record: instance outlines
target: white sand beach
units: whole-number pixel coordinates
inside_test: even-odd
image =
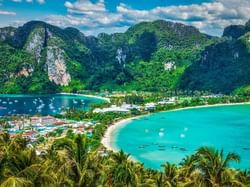
[[[57,94],[66,95],[72,95],[81,96],[95,98],[103,100],[105,100],[105,101],[110,103],[110,99],[105,97],[98,96],[94,95],[80,94],[74,93],[59,93]]]
[[[105,146],[107,150],[116,152],[120,151],[116,149],[112,144],[113,137],[113,133],[118,129],[123,127],[124,126],[132,120],[136,118],[139,118],[137,117],[132,117],[134,118],[130,118],[124,119],[115,123],[114,125],[109,126],[105,133],[103,139],[102,137],[101,143]]]
[[[142,115],[134,117],[121,120],[108,127],[108,128],[105,133],[103,138],[102,138],[101,142],[107,150],[116,152],[120,151],[118,149],[114,147],[112,143],[113,139],[114,132],[118,131],[116,130],[125,126],[130,122],[135,119],[137,119],[150,115],[155,114],[153,113],[149,113],[151,114]],[[250,104],[250,102],[245,102],[247,103],[232,103],[224,104],[206,105],[190,107],[175,109],[167,111],[162,111],[158,113],[165,112],[170,112],[184,110],[192,109],[197,108],[203,108],[220,106],[224,106],[241,105]]]

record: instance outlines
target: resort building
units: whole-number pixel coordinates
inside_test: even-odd
[[[52,116],[46,116],[42,117],[34,116],[35,117],[31,117],[30,120],[31,124],[53,124],[57,122],[56,118],[55,118]]]
[[[115,106],[117,105],[112,105],[112,106],[108,108],[104,108],[102,109],[98,108],[93,111],[95,113],[105,113],[109,112],[124,113],[129,113],[130,111],[129,109],[121,107]]]
[[[156,108],[156,104],[152,102],[153,103],[149,103],[145,104],[145,110],[154,110]]]
[[[41,117],[33,116],[35,117],[31,117],[30,120],[31,124],[36,124],[40,123],[41,125],[42,121]]]
[[[159,102],[158,103],[158,104],[163,105],[171,104],[175,104],[177,101],[175,97],[171,97],[171,98],[166,99]]]
[[[38,132],[36,131],[27,131],[29,132],[24,132],[22,135],[23,138],[27,140],[32,140],[30,139],[36,140],[35,136],[39,135],[38,134]]]

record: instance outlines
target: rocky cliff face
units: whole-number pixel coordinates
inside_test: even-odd
[[[41,54],[43,48],[45,43],[45,29],[43,28],[36,28],[30,35],[28,39],[28,41],[25,46],[25,50],[30,53],[34,55],[38,63],[40,62]]]
[[[31,73],[35,70],[31,67],[23,67],[18,73],[18,74],[16,75],[21,76],[27,77],[33,74]]]
[[[49,46],[47,49],[47,55],[46,62],[49,80],[54,82],[56,84],[62,86],[67,86],[71,80],[71,76],[70,75],[67,71],[64,55],[65,52],[61,49],[55,46]]]
[[[53,36],[52,32],[47,28],[41,26],[34,29],[29,36],[24,48],[27,52],[33,55],[38,63],[45,63],[47,74],[48,72],[48,79],[52,82],[53,82],[57,85],[63,86],[67,86],[71,80],[71,76],[70,75],[67,71],[67,69],[65,57],[65,51],[56,45],[56,41],[59,41],[61,40],[54,36]],[[31,72],[32,69],[26,70],[27,69],[23,69],[18,73],[27,77]],[[41,62],[44,55],[45,62]],[[47,51],[43,54],[44,49],[45,50]],[[49,44],[46,43],[50,40]],[[61,43],[60,42],[57,44],[59,45]]]

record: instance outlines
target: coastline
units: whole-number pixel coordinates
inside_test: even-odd
[[[121,120],[108,127],[108,128],[105,133],[101,141],[101,142],[108,151],[119,152],[119,150],[112,146],[112,141],[113,133],[117,130],[127,125],[127,123],[131,122],[132,120],[137,119],[146,115],[142,115],[138,116],[124,119]]]
[[[93,95],[82,94],[74,93],[70,93],[62,92],[62,93],[46,94],[0,94],[0,97],[13,97],[17,96],[20,97],[35,96],[39,96],[54,95],[69,95],[82,96],[87,97],[94,98],[98,99],[103,100],[110,103],[110,99],[109,98]]]
[[[68,93],[62,92],[64,93],[58,93],[56,94],[63,95],[70,95],[81,96],[93,98],[100,99],[105,101],[109,103],[110,103],[110,99],[105,97],[98,96],[94,95],[81,94],[75,93]]]
[[[241,105],[250,104],[250,102],[246,102],[242,103],[231,103],[223,104],[205,105],[196,106],[181,108],[165,111],[161,111],[159,112],[146,114],[124,119],[121,120],[108,127],[101,141],[101,142],[105,148],[109,151],[118,152],[119,150],[112,145],[113,137],[114,132],[115,132],[119,129],[125,126],[130,122],[135,119],[137,119],[150,115],[158,113],[169,112],[186,110],[190,109],[201,108],[215,107],[224,106],[228,106]]]

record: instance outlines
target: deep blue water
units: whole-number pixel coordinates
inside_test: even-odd
[[[167,161],[173,163],[179,164],[183,158],[187,155],[193,154],[200,146],[211,146],[219,149],[223,149],[226,152],[233,152],[238,153],[241,157],[241,164],[231,164],[232,167],[239,168],[250,168],[250,105],[236,105],[234,106],[221,106],[202,108],[189,109],[185,110],[159,113],[137,119],[130,122],[125,126],[114,132],[114,136],[112,142],[113,146],[119,149],[123,149],[127,153],[131,154],[133,158],[145,164],[146,167],[157,169],[161,169],[160,165]]]
[[[0,95],[0,116],[10,115],[17,114],[27,114],[32,115],[36,114],[49,115],[58,114],[65,109],[78,109],[86,111],[88,110],[91,104],[96,103],[104,102],[103,100],[95,98],[76,95],[61,95],[57,94],[59,95]]]

